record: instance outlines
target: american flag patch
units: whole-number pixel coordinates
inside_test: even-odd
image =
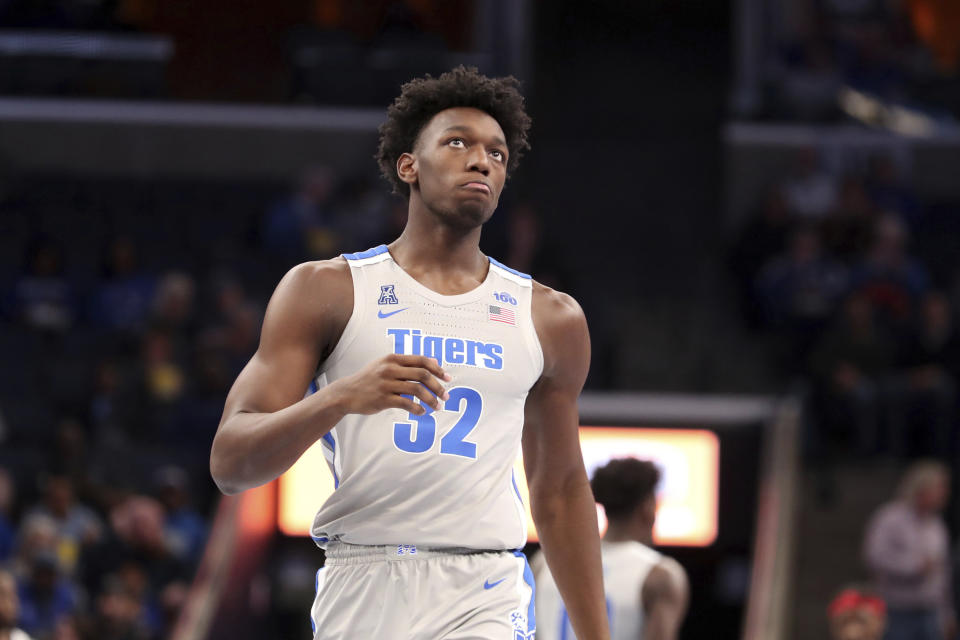
[[[488,320],[499,322],[515,326],[516,322],[514,310],[492,305],[489,305]]]

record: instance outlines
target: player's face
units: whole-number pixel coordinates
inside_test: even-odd
[[[463,227],[475,227],[487,221],[496,207],[505,182],[508,151],[503,131],[497,121],[487,113],[474,108],[458,107],[442,111],[435,115],[421,132],[413,155],[416,160],[416,180],[421,198],[428,208],[453,224]]]

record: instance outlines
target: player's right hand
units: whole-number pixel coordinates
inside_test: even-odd
[[[390,408],[399,408],[417,415],[423,415],[427,409],[410,399],[415,396],[421,403],[439,411],[442,402],[449,397],[442,383],[451,379],[435,359],[423,356],[391,354],[373,362],[355,374],[341,379],[333,383],[341,406],[346,413],[370,415]]]

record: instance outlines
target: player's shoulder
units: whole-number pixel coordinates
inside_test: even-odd
[[[547,286],[534,280],[532,284],[532,310],[536,318],[540,317],[547,323],[551,325],[572,326],[585,322],[585,317],[582,309],[577,301],[570,295]]]
[[[662,593],[670,593],[678,595],[686,593],[687,589],[687,575],[681,564],[669,556],[663,555],[651,569],[648,575],[645,586]]]
[[[291,268],[280,281],[278,288],[290,289],[298,293],[307,294],[339,288],[352,285],[349,265],[343,257],[338,257],[330,259],[304,262]]]
[[[341,306],[352,308],[353,288],[349,267],[342,257],[332,259],[304,262],[290,268],[277,285],[273,295],[271,304],[282,310],[284,316],[295,315],[309,318],[327,316]]]

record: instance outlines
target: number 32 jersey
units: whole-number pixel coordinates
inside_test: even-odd
[[[436,359],[453,380],[443,383],[450,396],[440,407],[421,416],[393,408],[371,415],[348,414],[322,440],[325,457],[334,476],[335,490],[316,515],[311,534],[320,547],[331,541],[368,545],[412,545],[482,549],[518,549],[526,542],[526,517],[512,468],[520,450],[526,394],[542,373],[543,356],[531,317],[532,280],[492,259],[484,282],[467,294],[440,295],[415,280],[395,263],[385,245],[361,253],[345,254],[353,280],[354,300],[353,313],[336,347],[323,365],[316,380],[317,388],[357,372],[373,361],[389,354],[423,355]]]

